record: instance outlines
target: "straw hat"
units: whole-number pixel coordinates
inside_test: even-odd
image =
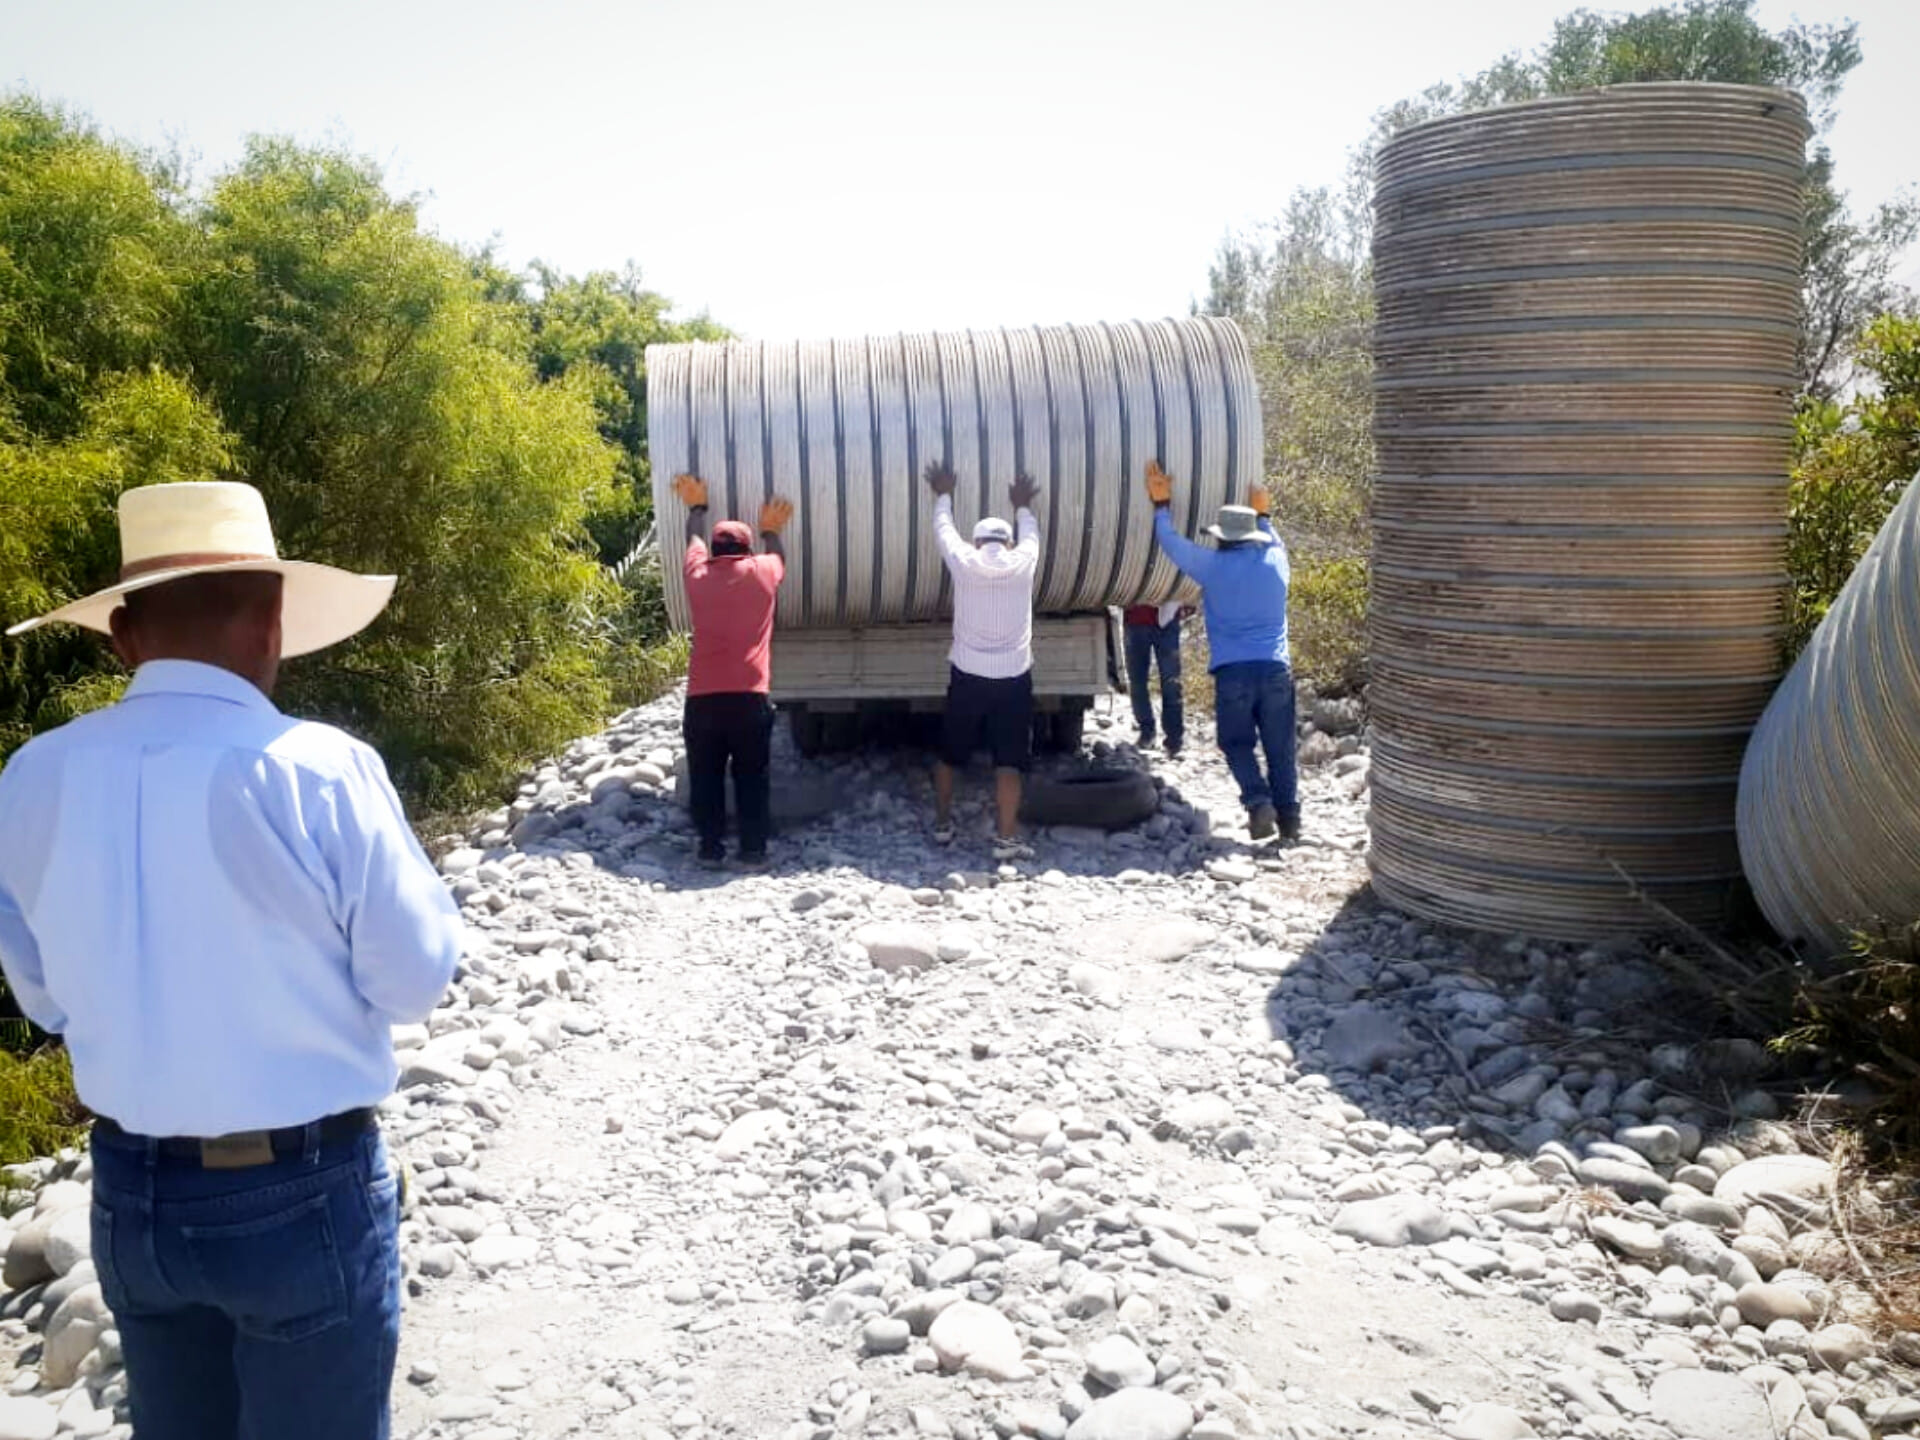
[[[1272,543],[1274,537],[1258,527],[1258,513],[1250,507],[1234,505],[1221,506],[1218,515],[1218,523],[1206,528],[1206,533],[1224,543],[1255,542],[1263,545]]]
[[[289,658],[317,651],[353,636],[372,622],[389,602],[395,583],[394,576],[364,576],[322,564],[279,559],[264,500],[253,486],[234,482],[193,482],[154,485],[127,490],[119,498],[118,513],[122,560],[119,583],[8,629],[13,636],[57,620],[110,634],[110,616],[127,593],[195,575],[231,571],[271,572],[283,576],[282,655]]]

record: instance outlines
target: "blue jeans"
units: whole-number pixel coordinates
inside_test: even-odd
[[[250,1168],[210,1169],[139,1136],[95,1134],[92,1248],[103,1291],[121,1334],[135,1434],[142,1440],[385,1440],[401,1319],[397,1181],[376,1128],[350,1139],[322,1141],[317,1125],[308,1127],[305,1147]]]
[[[1131,703],[1142,741],[1153,739],[1155,732],[1154,713],[1148,688],[1150,667],[1157,661],[1160,679],[1161,707],[1168,746],[1178,748],[1185,736],[1181,671],[1180,627],[1177,621],[1166,626],[1130,624],[1124,627],[1125,650]]]
[[[1278,662],[1242,662],[1222,665],[1213,670],[1218,741],[1241,792],[1241,801],[1250,810],[1263,804],[1272,804],[1282,819],[1299,816],[1295,723],[1295,691],[1289,664]],[[1257,750],[1264,750],[1267,766],[1264,773]]]

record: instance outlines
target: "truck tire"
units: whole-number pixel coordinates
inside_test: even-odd
[[[801,706],[788,710],[790,731],[795,747],[803,757],[812,758],[822,753],[826,744],[826,716]]]
[[[1082,707],[1069,704],[1051,716],[1050,747],[1057,752],[1068,754],[1077,753],[1082,745],[1086,711]]]
[[[1137,824],[1154,814],[1158,807],[1159,794],[1150,777],[1139,770],[1105,769],[1060,776],[1033,777],[1027,781],[1020,816],[1026,823],[1046,826],[1067,825],[1114,830]]]

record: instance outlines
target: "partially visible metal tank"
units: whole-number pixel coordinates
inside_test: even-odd
[[[1770,922],[1785,938],[1809,941],[1829,955],[1842,953],[1852,932],[1882,920],[1899,926],[1920,918],[1920,484],[1909,487],[1770,703],[1754,732],[1741,773],[1738,811],[1739,845],[1754,895]]]
[[[1382,147],[1376,176],[1376,475],[1372,574],[1373,876],[1381,897],[1413,914],[1470,926],[1576,940],[1648,928],[1653,918],[1626,884],[1696,922],[1720,916],[1740,869],[1732,821],[1742,747],[1777,678],[1795,356],[1806,113],[1798,96],[1765,88],[1675,84],[1626,86],[1443,119],[1407,131]]]
[[[716,513],[752,520],[766,495],[782,492],[798,504],[786,542],[790,577],[778,600],[779,627],[830,629],[936,618],[950,605],[949,583],[934,546],[924,466],[944,455],[957,473],[956,515],[964,531],[985,513],[1008,515],[1006,488],[1022,469],[1038,482],[1043,555],[1035,602],[1041,613],[1066,613],[1171,598],[1180,578],[1155,548],[1140,479],[1146,461],[1157,457],[1176,478],[1175,513],[1188,533],[1220,505],[1241,499],[1262,474],[1262,433],[1258,396],[1244,339],[1230,320],[1199,319],[871,337],[815,342],[731,342],[649,346],[647,353],[649,445],[657,515],[668,555],[676,554],[685,512],[670,488],[675,474],[694,471],[710,482]],[[679,567],[665,566],[669,618],[682,629],[689,621]]]

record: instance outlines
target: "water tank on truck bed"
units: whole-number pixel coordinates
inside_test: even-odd
[[[944,457],[958,476],[954,515],[963,532],[989,513],[1008,517],[1007,488],[1020,472],[1038,481],[1042,558],[1035,599],[1034,684],[1042,740],[1072,748],[1087,706],[1109,689],[1114,660],[1110,607],[1168,600],[1181,592],[1181,577],[1154,545],[1140,474],[1155,457],[1176,477],[1174,517],[1188,534],[1263,478],[1260,404],[1244,338],[1230,320],[1196,319],[875,336],[812,342],[705,342],[649,346],[646,356],[649,447],[670,617],[678,629],[690,623],[677,553],[686,513],[670,487],[675,475],[695,472],[709,483],[716,517],[753,517],[766,496],[785,494],[798,508],[785,540],[790,572],[779,599],[773,652],[773,700],[790,714],[804,749],[832,739],[840,721],[870,707],[938,709],[945,693],[952,589],[934,542],[924,467]]]

